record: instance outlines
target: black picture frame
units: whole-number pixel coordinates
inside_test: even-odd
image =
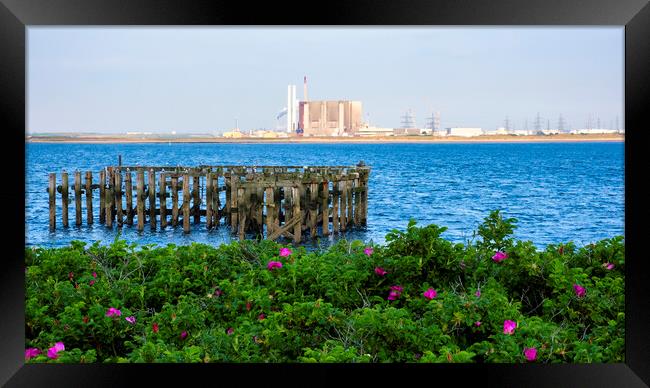
[[[392,381],[405,384],[465,384],[470,383],[494,386],[636,387],[650,385],[650,333],[650,286],[647,254],[642,245],[648,233],[649,202],[644,190],[644,174],[650,164],[647,129],[643,127],[647,109],[650,105],[650,8],[647,0],[530,0],[526,1],[506,0],[413,0],[407,1],[365,0],[328,2],[319,12],[308,10],[317,3],[195,1],[169,0],[122,0],[109,2],[98,0],[0,0],[0,114],[4,137],[2,159],[7,185],[0,193],[5,217],[4,221],[2,267],[0,271],[0,340],[0,383],[9,386],[107,386],[153,384],[172,381],[175,376],[185,380],[203,377],[209,385],[239,384],[244,382],[290,384],[295,381],[300,385],[346,379],[350,376],[361,377],[364,385]],[[625,26],[625,198],[626,278],[626,347],[624,364],[528,364],[390,365],[249,365],[245,364],[175,365],[130,364],[74,365],[24,364],[24,229],[18,226],[24,219],[24,193],[17,189],[25,185],[24,169],[17,168],[18,162],[25,161],[25,126],[26,36],[27,26],[50,26],[71,25],[364,25],[477,25]]]

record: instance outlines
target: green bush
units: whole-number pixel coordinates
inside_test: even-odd
[[[534,362],[624,362],[624,239],[616,237],[578,248],[573,243],[550,245],[540,252],[531,242],[514,240],[515,219],[505,219],[495,210],[478,228],[475,241],[457,245],[440,237],[446,228],[433,225],[419,227],[412,220],[405,231],[392,230],[386,237],[386,243],[365,254],[363,242],[341,240],[326,250],[314,251],[292,247],[290,256],[279,256],[282,245],[269,241],[241,241],[215,247],[196,243],[186,246],[140,246],[116,239],[109,247],[75,241],[67,248],[26,248],[26,349],[33,349],[28,362],[76,363],[113,362],[530,362],[523,350],[534,347]],[[53,357],[47,351],[61,341],[66,346]],[[506,319],[517,323],[511,334],[503,333]],[[281,261],[282,268],[268,269],[269,261]]]

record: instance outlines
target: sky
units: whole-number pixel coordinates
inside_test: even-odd
[[[356,27],[118,27],[28,27],[27,88],[27,133],[78,132],[123,133],[127,131],[217,133],[232,129],[236,122],[241,129],[276,129],[285,123],[275,118],[286,105],[288,84],[296,85],[297,99],[303,99],[303,77],[307,76],[309,100],[361,100],[364,120],[374,127],[400,128],[403,114],[410,109],[418,127],[423,128],[433,112],[440,112],[440,127],[480,127],[488,130],[503,126],[508,116],[511,128],[533,128],[534,117],[539,113],[545,127],[556,128],[560,113],[570,128],[584,128],[590,116],[594,127],[600,117],[601,127],[624,126],[624,27],[387,27],[378,28]]]

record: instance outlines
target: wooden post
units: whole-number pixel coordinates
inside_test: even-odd
[[[270,236],[274,229],[275,225],[274,217],[275,215],[275,206],[276,206],[274,198],[274,192],[273,187],[267,187],[265,190],[266,197],[265,202],[266,200],[266,226],[267,236]]]
[[[346,182],[347,200],[347,214],[346,221],[349,226],[353,221],[353,193],[352,189],[353,181],[348,179]]]
[[[311,182],[310,184],[309,195],[310,193],[309,209],[309,213],[310,217],[309,221],[310,235],[311,238],[315,238],[317,234],[318,196],[318,183]]]
[[[166,187],[167,183],[166,178],[166,173],[161,172],[160,177],[159,187],[160,207],[160,218],[161,230],[166,228],[167,224],[166,211],[167,202],[166,195]]]
[[[119,168],[114,172],[115,188],[115,200],[116,206],[117,226],[122,228],[123,222],[123,218],[122,195],[122,183],[121,168]]]
[[[105,169],[102,169],[99,174],[99,193],[100,197],[99,212],[99,221],[101,224],[105,223],[105,185],[106,173]]]
[[[178,205],[178,179],[177,175],[173,175],[171,179],[172,211],[172,226],[175,227],[178,225],[179,208]]]
[[[339,210],[339,204],[340,196],[339,198],[340,186],[340,181],[332,181],[333,190],[332,188],[333,193],[332,208],[332,218],[333,232],[338,233],[340,229]]]
[[[286,224],[292,218],[293,212],[293,192],[292,187],[284,187],[284,223]]]
[[[369,171],[367,171],[366,173],[365,171],[362,181],[363,188],[362,199],[362,211],[361,224],[366,226],[367,222],[368,208],[368,185]]]
[[[49,193],[49,229],[51,233],[55,230],[56,208],[55,202],[56,194],[56,173],[49,173],[49,185],[48,189]]]
[[[184,233],[189,233],[190,231],[190,175],[186,172],[183,177],[183,205],[182,203],[183,211],[183,227]]]
[[[206,226],[208,230],[212,228],[213,214],[212,216],[213,196],[213,176],[211,172],[207,172],[206,177]]]
[[[230,172],[224,174],[225,188],[226,188],[225,195],[225,212],[224,219],[226,225],[231,224],[231,206],[232,202],[231,197],[231,185],[232,173]]]
[[[108,186],[105,192],[105,206],[106,226],[112,229],[112,222],[113,218],[112,209],[114,197],[113,192],[113,179],[112,170],[109,166],[107,173],[107,180]]]
[[[144,227],[144,171],[142,168],[138,168],[136,174],[136,196],[137,218],[137,231],[143,231]]]
[[[80,226],[82,224],[81,193],[81,172],[76,170],[75,175],[75,181],[74,185],[75,195],[75,216],[76,226]]]
[[[264,226],[264,217],[263,213],[264,209],[264,188],[258,183],[256,190],[257,197],[256,206],[256,226],[258,234],[263,236]]]
[[[200,187],[200,178],[197,174],[197,176],[193,176],[193,188],[192,192],[193,196],[193,208],[194,224],[200,223],[200,204],[201,202],[199,185]]]
[[[241,241],[245,238],[245,231],[247,211],[245,204],[244,196],[245,192],[244,188],[240,187],[237,190],[237,204],[238,226],[238,236]]]
[[[148,177],[149,207],[150,207],[149,211],[150,215],[149,220],[151,230],[154,231],[156,230],[156,209],[155,190],[156,186],[155,185],[155,171],[151,168],[148,173]]]
[[[93,225],[93,217],[92,194],[92,171],[87,171],[85,175],[86,181],[86,197],[87,219],[87,225]]]
[[[322,236],[329,236],[329,209],[328,205],[329,195],[329,181],[325,180],[321,182],[321,203],[322,225]]]
[[[68,227],[68,203],[69,199],[68,184],[68,173],[64,171],[62,173],[62,188],[61,192],[62,196],[62,221],[64,227]]]
[[[133,225],[133,218],[134,214],[133,210],[132,193],[132,180],[131,173],[128,168],[125,172],[125,183],[126,205],[127,221],[127,225]]]
[[[347,187],[347,183],[348,183],[346,179],[343,179],[339,182],[340,186],[341,195],[340,214],[340,225],[341,231],[345,231],[347,226],[347,205],[348,203],[347,198],[348,194]]]
[[[237,189],[238,184],[239,176],[232,172],[231,173],[230,183],[231,203],[230,209],[231,223],[231,227],[233,233],[237,231],[238,216],[238,187]]]
[[[300,196],[298,187],[293,187],[292,190],[293,203],[294,207],[293,208],[293,212],[294,216],[296,215],[300,215],[300,219],[302,219],[302,215],[300,207]],[[294,239],[294,243],[299,243],[301,240],[302,222],[297,222],[294,228],[294,233],[293,231]]]

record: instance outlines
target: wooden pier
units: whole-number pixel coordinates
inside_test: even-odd
[[[199,224],[203,221],[207,229],[226,227],[241,239],[251,236],[274,240],[283,237],[299,242],[305,237],[326,236],[360,226],[365,226],[367,222],[369,167],[360,162],[357,166],[199,166],[195,167],[163,166],[152,167],[134,166],[109,166],[96,173],[86,171],[82,182],[82,172],[74,171],[74,183],[70,187],[68,172],[62,171],[58,186],[56,173],[49,174],[49,231],[55,231],[57,210],[56,201],[57,192],[61,195],[61,219],[63,227],[69,227],[69,202],[73,193],[76,226],[82,226],[82,195],[85,194],[86,224],[91,225],[95,220],[108,228],[128,226],[143,232],[147,223],[151,231],[182,226],[185,233],[191,232],[190,224]],[[99,195],[98,203],[93,203],[93,191]],[[92,183],[95,176],[98,183]]]

